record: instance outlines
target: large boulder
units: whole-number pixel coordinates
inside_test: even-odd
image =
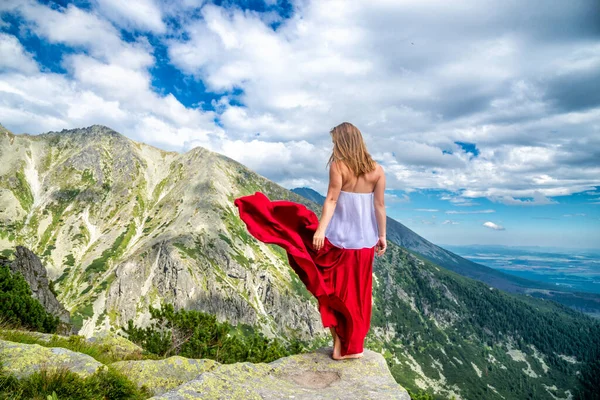
[[[61,347],[61,341],[67,341],[72,343],[85,342],[92,344],[100,351],[103,356],[106,356],[114,360],[137,360],[145,358],[145,351],[139,346],[120,335],[110,332],[102,332],[92,337],[88,338],[73,335],[68,336],[30,331],[4,329],[0,329],[0,338],[5,332],[10,340],[10,334],[22,334],[30,337],[44,343],[57,347]]]
[[[56,347],[45,347],[35,344],[29,344],[17,343],[0,340],[0,357],[4,369],[18,378],[24,378],[42,369],[50,371],[54,371],[65,368],[83,377],[94,374],[103,365],[90,356],[62,348]]]
[[[213,360],[207,359],[189,359],[178,356],[174,356],[167,359],[158,360],[123,361],[112,363],[110,366],[125,375],[140,387],[144,386],[156,395],[161,394],[193,379],[204,372],[212,370],[221,364]]]
[[[389,399],[410,400],[407,391],[395,382],[382,355],[365,349],[363,358],[337,361],[331,358],[332,348],[321,348],[315,352],[295,355],[279,359],[270,363],[248,363],[222,364],[173,390],[152,398],[156,399],[216,399],[273,400],[282,398],[299,400],[306,399],[370,399],[385,400]]]
[[[86,339],[87,342],[100,346],[103,350],[107,351],[111,358],[115,359],[130,360],[143,358],[144,349],[130,341],[126,338],[120,335],[110,332],[102,332],[94,336]]]

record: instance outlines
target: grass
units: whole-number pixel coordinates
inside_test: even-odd
[[[50,370],[42,369],[23,379],[18,379],[0,367],[0,399],[34,399],[45,400],[49,398],[90,400],[103,399],[129,399],[133,400],[150,398],[152,394],[145,388],[140,389],[124,375],[109,367],[101,367],[96,373],[84,378],[66,369]]]
[[[25,177],[24,172],[21,170],[16,172],[17,184],[15,188],[11,190],[19,202],[23,210],[29,212],[34,201],[33,195],[30,187]]]
[[[116,356],[111,350],[114,346],[108,345],[96,344],[87,342],[84,337],[76,335],[68,337],[53,335],[48,340],[26,331],[10,329],[0,329],[0,339],[17,343],[32,344],[37,344],[44,347],[58,347],[67,349],[88,355],[95,359],[99,362],[105,364],[109,364],[118,361],[129,360],[156,359],[156,356],[143,352],[131,354],[125,357],[121,356]]]
[[[88,280],[95,274],[102,273],[108,269],[107,265],[110,259],[117,259],[125,250],[130,240],[133,236],[135,232],[136,226],[134,222],[131,222],[128,226],[126,230],[121,233],[116,239],[111,248],[104,250],[101,256],[93,261],[85,270],[85,276]]]

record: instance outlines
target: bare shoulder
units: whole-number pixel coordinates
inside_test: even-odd
[[[330,168],[335,170],[338,173],[342,173],[340,174],[345,175],[348,170],[348,168],[346,164],[341,160],[333,160],[330,165]]]

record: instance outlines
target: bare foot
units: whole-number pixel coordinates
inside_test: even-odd
[[[341,359],[346,359],[357,358],[355,359],[362,358],[363,356],[363,352],[354,354],[349,354],[342,356],[341,355]]]
[[[342,359],[341,358],[341,342],[339,338],[339,337],[335,331],[335,328],[330,328],[330,330],[332,334],[334,342],[332,358],[336,360]]]

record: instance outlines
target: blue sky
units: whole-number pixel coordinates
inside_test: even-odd
[[[325,167],[331,148],[329,128],[348,120],[360,128],[371,153],[385,168],[388,185],[388,213],[431,241],[446,244],[486,244],[600,247],[600,44],[599,3],[591,0],[566,2],[436,1],[257,0],[239,1],[167,0],[116,0],[66,1],[7,0],[0,2],[0,122],[13,132],[35,134],[102,123],[132,138],[165,149],[184,152],[198,145],[225,154],[288,188],[307,186],[324,193],[328,182]]]

